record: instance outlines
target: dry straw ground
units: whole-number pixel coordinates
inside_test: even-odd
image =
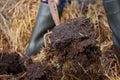
[[[28,42],[32,29],[34,26],[35,21],[39,6],[39,1],[41,0],[0,0],[0,52],[11,52],[15,51],[20,53],[24,53],[25,50],[27,46]],[[112,43],[111,38],[111,32],[109,26],[107,22],[107,20],[104,9],[100,0],[97,0],[96,4],[93,5],[89,4],[88,11],[86,16],[90,18],[92,23],[94,24],[95,29],[97,29],[99,33],[99,35],[97,41],[99,41],[102,52],[104,53],[107,49],[111,47]],[[113,66],[111,69],[111,64],[114,63],[114,59],[113,58],[111,62],[104,54],[103,55],[101,59],[101,64],[103,65],[103,69],[105,73],[106,76],[112,80],[120,80],[119,76],[118,75],[117,64],[115,64],[114,69],[115,70],[112,70]],[[72,18],[79,17],[83,15],[81,12],[82,11],[82,7],[80,12],[78,9],[78,6],[76,5],[77,3],[73,0],[73,2],[69,5],[66,6],[63,13],[61,20],[61,22],[62,22],[67,19]],[[42,57],[40,55],[36,57]],[[36,58],[38,59],[40,58]]]
[[[23,53],[25,49],[31,33],[32,29],[32,28],[34,25],[35,20],[39,5],[39,0],[27,0],[29,1],[25,0],[0,0],[0,51],[7,51],[5,50],[11,51],[15,51]]]

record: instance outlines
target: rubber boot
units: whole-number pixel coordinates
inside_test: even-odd
[[[119,5],[120,1],[118,0],[103,0],[103,2],[106,13],[108,20],[108,22],[112,31],[112,38],[115,49],[115,52],[117,57],[120,63],[120,3]]]
[[[55,25],[55,24],[51,15],[50,9],[48,4],[45,2],[44,2],[41,0],[39,9],[36,23],[32,33],[31,36],[28,46],[25,52],[25,55],[30,56],[39,52],[41,47],[43,46],[43,37],[44,35],[47,31],[48,30],[52,29]],[[65,0],[60,0],[58,7],[59,15],[61,15],[63,7],[64,7],[64,4]]]

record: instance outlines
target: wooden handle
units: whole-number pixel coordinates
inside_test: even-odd
[[[56,25],[59,25],[60,23],[59,15],[56,2],[53,0],[48,0],[48,5],[49,3],[51,13],[54,21]]]

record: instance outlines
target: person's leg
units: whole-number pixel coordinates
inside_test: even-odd
[[[25,55],[29,56],[33,54],[35,54],[39,52],[41,47],[43,46],[43,38],[44,34],[48,31],[46,30],[52,29],[55,25],[55,24],[52,18],[49,6],[47,2],[47,0],[41,0],[39,9],[37,19],[33,30],[31,36],[28,47],[27,48],[25,52]],[[60,15],[64,6],[65,0],[60,0],[59,4],[58,5],[58,9]]]
[[[118,0],[103,0],[103,4],[105,9],[108,21],[109,24],[112,31],[112,38],[115,49],[115,52],[118,58],[118,59],[120,63],[120,3],[119,5],[120,1]]]

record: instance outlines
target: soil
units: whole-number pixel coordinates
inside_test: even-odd
[[[85,18],[86,17],[82,17],[80,18],[72,19],[68,20],[65,22],[56,27],[52,30],[52,34],[48,36],[50,39],[50,43],[47,43],[47,47],[45,47],[45,53],[44,55],[46,56],[45,60],[36,62],[31,59],[32,58],[26,57],[22,57],[17,53],[16,52],[8,53],[10,50],[10,45],[6,42],[10,42],[7,40],[3,40],[6,41],[2,44],[8,44],[3,47],[5,47],[2,54],[1,52],[0,55],[0,80],[46,80],[110,80],[102,73],[104,73],[102,69],[101,71],[101,65],[99,58],[101,57],[101,53],[100,49],[97,45],[96,39],[98,35],[97,36],[97,31],[94,30],[93,26],[90,22],[90,20]],[[110,49],[106,52],[105,52],[102,58],[102,62],[103,60],[107,65],[102,66],[103,68],[107,70],[109,67],[105,67],[110,65],[114,66],[117,63],[115,55],[110,52],[112,52],[111,50],[113,49]],[[96,0],[78,0],[80,11],[82,8],[84,14],[86,15],[88,9],[87,6],[90,3],[94,4]],[[8,8],[7,8],[3,11],[1,13],[6,19],[7,20],[12,19],[9,17],[13,14],[7,14],[8,10],[10,10],[12,6],[11,7],[12,3],[14,5],[19,1],[17,0],[9,0],[10,3],[9,4],[7,3]],[[6,5],[7,0],[3,0],[0,4],[0,5],[1,10],[5,3]],[[15,79],[14,78],[10,76],[9,79],[5,76],[7,75],[11,75],[16,77]],[[18,78],[16,76],[16,75],[24,73],[26,74],[24,74]],[[2,24],[4,23],[0,17],[0,23]],[[113,71],[111,69],[111,73],[109,71],[110,75]],[[111,61],[112,59],[113,63],[111,65]],[[0,34],[2,34],[2,31],[0,31]],[[112,69],[116,71],[116,68]],[[84,1],[84,5],[83,3]]]
[[[99,58],[101,55],[100,49],[97,45],[96,39],[97,35],[97,33],[94,29],[92,23],[91,25],[90,20],[83,17],[81,18],[80,18],[68,20],[60,25],[55,27],[52,31],[52,33],[49,37],[51,41],[51,42],[46,48],[46,60],[45,60],[41,63],[34,63],[30,65],[28,69],[27,67],[27,74],[25,78],[23,79],[34,80],[104,80],[105,77],[100,69],[101,67]]]
[[[0,53],[0,75],[3,74],[17,74],[26,70],[25,65],[24,67],[24,63],[22,63],[20,59],[22,58],[19,56],[20,55],[15,52],[12,53]]]
[[[8,73],[18,74],[18,73],[26,71],[26,75],[19,80],[105,80],[106,78],[102,73],[100,61],[101,52],[99,46],[98,48],[96,40],[97,36],[97,32],[94,29],[92,23],[91,25],[90,20],[84,17],[80,17],[82,18],[71,19],[57,26],[52,30],[52,34],[51,34],[48,36],[51,42],[47,44],[47,47],[45,47],[45,52],[46,57],[44,61],[39,62],[35,62],[30,58],[26,61],[21,61],[20,56],[16,53],[6,54],[8,53],[1,53],[0,55],[1,59],[0,65],[1,69],[0,74],[6,74],[4,73],[10,74]]]

